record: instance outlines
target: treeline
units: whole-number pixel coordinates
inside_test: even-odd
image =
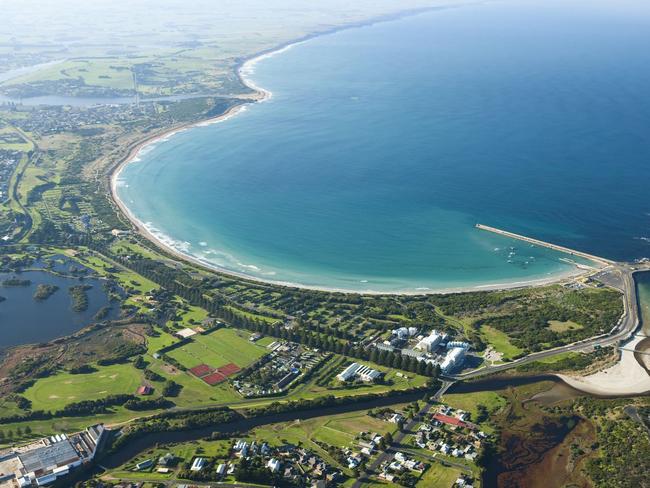
[[[424,393],[439,388],[441,384],[439,380],[431,379],[426,386],[402,390],[398,390],[386,393],[370,393],[361,395],[337,397],[333,395],[328,395],[311,399],[302,399],[285,402],[274,402],[265,406],[245,410],[245,416],[250,417],[272,415],[289,412],[302,411],[356,403],[361,403],[387,397],[400,396],[420,392]]]
[[[242,418],[241,415],[227,407],[218,407],[218,408],[187,411],[169,411],[158,414],[145,419],[137,420],[132,423],[124,430],[122,435],[110,446],[110,452],[116,452],[120,447],[136,438],[148,433],[174,431],[194,429],[220,424],[233,422]]]
[[[192,304],[205,309],[213,316],[237,327],[282,339],[300,343],[309,347],[368,361],[426,376],[435,377],[439,374],[439,368],[433,365],[418,361],[413,357],[402,356],[399,352],[378,351],[374,348],[352,342],[352,336],[342,329],[330,328],[323,328],[317,325],[309,324],[289,329],[283,326],[280,320],[274,324],[232,311],[233,304],[221,297],[209,299],[202,287],[203,283],[178,274],[176,270],[150,259],[127,260],[121,257],[114,258],[143,276],[161,285],[171,292],[184,298]],[[421,309],[433,314],[431,306],[423,306]],[[179,343],[175,343],[172,347],[179,347]],[[165,354],[165,360],[170,358]]]
[[[163,408],[169,408],[174,406],[173,402],[162,397],[154,399],[150,399],[142,400],[130,394],[118,394],[95,400],[87,400],[71,403],[56,411],[47,411],[41,410],[29,411],[22,414],[17,414],[0,418],[0,424],[5,424],[36,420],[48,420],[53,418],[66,417],[82,417],[107,413],[111,407],[120,406],[134,411],[151,410]]]
[[[28,279],[23,279],[15,278],[16,277],[12,278],[6,279],[1,282],[2,286],[7,287],[27,287],[31,285],[31,281]]]
[[[598,449],[600,455],[592,457],[587,461],[585,470],[597,488],[623,487],[648,487],[648,460],[650,456],[650,437],[645,427],[627,418],[612,419],[604,418],[599,424],[597,431],[597,441],[593,447]]]
[[[606,357],[614,352],[614,346],[598,349],[590,353],[584,354],[579,354],[575,353],[569,356],[550,363],[546,363],[537,361],[521,365],[516,368],[516,371],[523,372],[540,372],[579,371],[588,367],[595,361]]]

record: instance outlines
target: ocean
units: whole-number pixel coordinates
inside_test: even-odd
[[[147,147],[117,175],[117,194],[130,211],[165,243],[206,263],[264,280],[358,291],[415,292],[525,282],[565,273],[573,269],[562,254],[476,230],[478,222],[617,260],[630,260],[650,255],[650,48],[650,4],[638,1],[503,1],[438,10],[317,37],[257,62],[246,76],[256,85],[272,92],[272,98],[252,105],[222,123],[192,128]]]

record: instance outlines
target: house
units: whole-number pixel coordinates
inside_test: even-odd
[[[204,458],[199,457],[195,458],[190,470],[193,471],[197,472],[202,470],[205,465],[206,465],[207,461],[205,458]]]
[[[135,469],[137,471],[139,471],[147,469],[153,466],[153,461],[152,459],[148,459],[146,460],[136,464]]]
[[[360,458],[357,456],[348,456],[346,460],[349,469],[353,469],[360,465]]]
[[[406,420],[404,416],[398,413],[394,413],[389,419],[390,424],[391,423],[398,424],[403,422]]]
[[[142,385],[136,390],[136,394],[139,395],[144,396],[151,395],[153,392],[153,388],[147,385]]]
[[[175,460],[175,456],[169,452],[159,458],[158,461],[158,465],[166,467],[173,465],[173,464]]]
[[[281,466],[281,464],[280,460],[273,458],[272,458],[268,461],[267,466],[273,474],[274,473],[278,472]]]
[[[217,475],[222,476],[224,476],[226,473],[227,465],[223,463],[222,463],[218,465],[216,471]]]
[[[461,420],[455,417],[450,416],[439,413],[433,415],[433,420],[453,427],[469,428],[471,427],[468,423]]]

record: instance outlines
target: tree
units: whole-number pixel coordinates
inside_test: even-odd
[[[139,369],[145,369],[147,365],[146,361],[144,360],[142,356],[137,356],[133,363],[136,368]]]
[[[489,414],[488,410],[486,406],[478,403],[477,408],[477,415],[475,420],[478,424],[479,423],[486,421],[488,418]]]

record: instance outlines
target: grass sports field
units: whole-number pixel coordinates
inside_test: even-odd
[[[204,363],[214,368],[230,363],[234,363],[241,368],[246,366],[266,353],[267,349],[249,341],[250,334],[244,331],[229,329],[220,329],[208,335],[197,335],[193,337],[193,341],[188,344],[167,354],[187,368]]]
[[[24,396],[32,402],[34,410],[57,410],[68,404],[84,400],[91,400],[105,397],[109,395],[127,393],[134,394],[142,379],[142,371],[135,369],[131,363],[102,367],[96,372],[88,374],[76,374],[62,373],[38,380],[32,387],[25,391]]]

